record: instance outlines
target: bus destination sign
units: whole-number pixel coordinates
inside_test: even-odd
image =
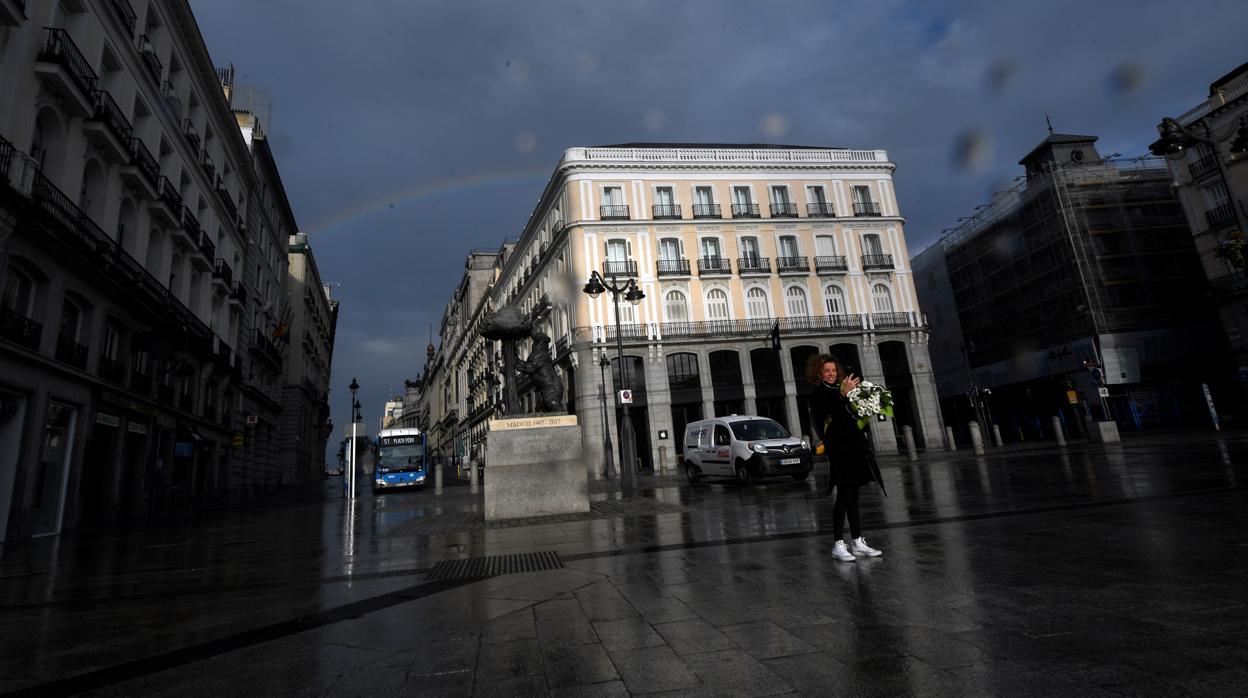
[[[379,445],[383,447],[387,446],[414,445],[419,443],[421,437],[413,435],[407,436],[381,436],[379,439]]]

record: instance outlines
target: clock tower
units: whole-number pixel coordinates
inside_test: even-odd
[[[1099,138],[1095,136],[1052,133],[1018,162],[1025,167],[1028,180],[1044,173],[1046,165],[1050,163],[1086,165],[1099,164],[1102,160],[1094,144]]]

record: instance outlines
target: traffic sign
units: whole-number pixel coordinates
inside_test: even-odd
[[[628,389],[624,389],[619,391],[619,396],[621,404],[633,404],[633,391]]]
[[[1099,397],[1104,398],[1109,398],[1109,389],[1103,386],[1098,388]]]

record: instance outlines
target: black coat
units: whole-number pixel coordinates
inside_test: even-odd
[[[840,392],[839,387],[820,383],[811,395],[811,409],[815,427],[819,432],[830,467],[830,478],[832,486],[861,486],[875,482],[884,490],[883,481],[866,431],[857,427],[857,419],[854,415],[847,399]]]

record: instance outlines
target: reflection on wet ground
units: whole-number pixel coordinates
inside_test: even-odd
[[[715,483],[690,486],[676,476],[644,477],[644,497],[625,501],[606,482],[592,483],[590,513],[487,525],[481,518],[481,494],[466,486],[343,500],[335,483],[327,483],[328,500],[229,512],[123,532],[47,539],[4,549],[0,565],[0,692],[26,688],[43,695],[89,690],[118,695],[197,694],[629,695],[674,691],[682,695],[853,694],[877,695],[1234,694],[1248,684],[1248,627],[1245,471],[1248,437],[1183,434],[1137,437],[1120,446],[1010,447],[986,455],[931,453],[914,462],[885,460],[889,497],[864,493],[864,528],[884,557],[840,564],[830,558],[831,500],[816,497],[816,482],[777,481],[750,488]],[[428,572],[442,559],[557,551],[564,568],[481,579],[427,581]]]

